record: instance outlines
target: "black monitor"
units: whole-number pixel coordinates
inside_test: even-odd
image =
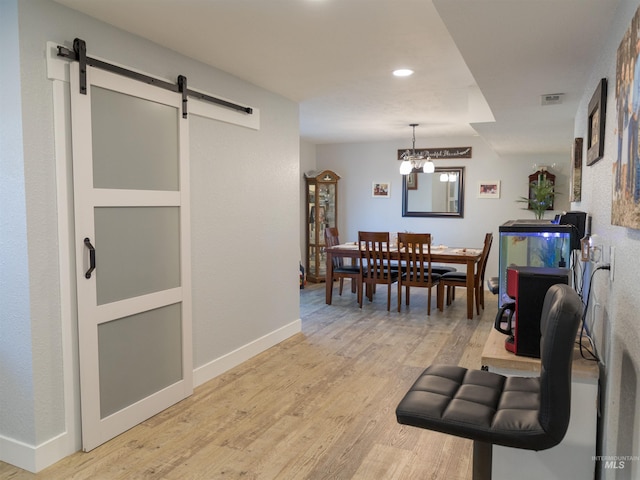
[[[564,225],[571,225],[575,228],[572,228],[571,243],[571,250],[580,249],[580,239],[584,237],[586,220],[587,215],[586,212],[576,211],[572,211],[568,212],[565,212],[558,217],[560,217],[557,223]]]

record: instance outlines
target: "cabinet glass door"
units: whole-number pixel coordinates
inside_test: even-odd
[[[311,282],[325,281],[326,271],[325,228],[337,226],[337,182],[339,178],[334,172],[325,171],[316,176],[307,176],[307,228],[307,277]]]

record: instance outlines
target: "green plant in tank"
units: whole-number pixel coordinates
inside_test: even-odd
[[[540,262],[540,266],[547,267],[552,267],[557,266],[561,256],[561,252],[558,248],[556,243],[553,238],[538,237],[538,241],[533,248],[533,252],[538,258]]]
[[[546,175],[540,175],[537,180],[530,183],[530,197],[520,197],[516,202],[526,203],[530,209],[534,212],[536,219],[543,219],[546,210],[553,205],[554,198],[556,194],[554,183],[547,178]]]

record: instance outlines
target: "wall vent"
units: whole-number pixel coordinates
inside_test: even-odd
[[[563,99],[564,95],[563,93],[556,93],[554,94],[545,94],[541,96],[541,105],[545,106],[546,105],[554,105],[561,104]]]

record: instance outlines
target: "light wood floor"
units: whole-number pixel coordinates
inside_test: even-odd
[[[386,293],[383,288],[360,310],[346,283],[344,296],[337,296],[337,284],[332,307],[324,304],[324,284],[310,284],[301,293],[302,332],[196,389],[194,395],[87,454],[79,452],[35,475],[0,462],[0,479],[95,480],[130,479],[263,479],[464,480],[471,480],[471,441],[397,424],[394,408],[422,370],[433,362],[458,364],[472,368],[479,368],[480,354],[497,308],[495,297],[487,293],[485,313],[472,320],[465,319],[465,291],[458,290],[458,299],[442,313],[434,310],[429,318],[426,314],[426,291],[412,288],[411,305],[400,313],[386,311]]]

